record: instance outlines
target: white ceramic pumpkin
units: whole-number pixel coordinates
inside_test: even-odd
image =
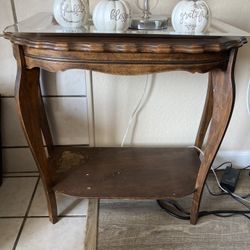
[[[54,16],[56,20],[61,26],[65,27],[74,28],[83,26],[86,22],[88,18],[88,9],[87,2],[84,0],[55,0],[54,3]]]
[[[103,0],[97,4],[93,12],[93,22],[95,26],[95,28],[99,31],[124,31],[128,29],[130,25],[130,9],[128,4],[123,0]]]
[[[211,13],[209,8],[206,2],[202,0],[181,0],[175,7],[172,13],[172,24],[175,31],[179,33],[201,33],[206,31],[209,26],[211,17]]]

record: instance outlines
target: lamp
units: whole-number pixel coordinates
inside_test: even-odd
[[[132,18],[131,24],[130,28],[134,29],[143,30],[156,30],[163,29],[167,28],[168,20],[168,18],[164,16],[152,16],[151,11],[152,8],[150,8],[150,0],[143,0],[143,6],[140,5],[139,0],[137,0],[137,2],[136,3],[138,8],[143,12],[141,16],[136,17]],[[159,0],[156,0],[156,3],[154,7],[153,8],[158,4]]]

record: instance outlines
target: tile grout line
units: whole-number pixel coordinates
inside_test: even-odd
[[[19,241],[20,237],[24,227],[24,225],[28,217],[28,214],[30,210],[32,202],[33,202],[34,197],[37,190],[40,178],[41,177],[38,177],[33,192],[29,203],[24,217],[18,233],[12,249],[13,250],[15,250]]]
[[[20,219],[24,218],[24,216],[0,216],[0,219]]]
[[[42,95],[43,98],[87,98],[87,95]]]
[[[22,146],[3,146],[0,148],[5,149],[29,149],[29,146],[28,145],[24,145]]]
[[[37,171],[7,171],[9,172],[5,172],[5,174],[34,174],[38,173],[39,175],[39,172]]]
[[[62,95],[42,95],[43,98],[87,98],[87,95],[64,95],[60,94]],[[4,95],[6,96],[1,96],[1,99],[14,99],[15,97],[16,96],[8,95]],[[0,34],[0,36],[4,36],[2,35]]]
[[[37,171],[26,171],[20,172],[15,171],[11,172],[3,172],[3,178],[19,178],[26,177],[24,178],[29,177],[27,178],[32,177],[39,177],[39,172]]]
[[[39,173],[38,175],[16,175],[10,176],[6,175],[8,176],[4,175],[3,178],[9,179],[14,178],[32,178],[39,177]]]
[[[38,171],[21,171],[23,172],[17,171],[10,171],[8,172],[3,172],[3,178],[12,178],[17,177],[15,178],[28,177],[38,177],[40,176]]]
[[[61,215],[57,217],[61,218],[85,218],[88,216],[86,215]],[[0,216],[0,219],[23,219],[26,217],[24,216]],[[49,216],[45,215],[37,216],[33,215],[35,216],[30,215],[32,216],[27,216],[27,218],[32,218],[30,219],[35,218],[33,219],[38,218],[49,218]]]
[[[70,147],[68,146],[77,147],[87,147],[90,145],[88,144],[66,144],[58,145],[60,144],[56,144],[52,146],[57,147]],[[5,146],[7,145],[3,146],[0,148],[5,149],[29,149],[29,146],[28,145],[18,146]],[[46,147],[45,144],[44,147]]]
[[[59,215],[58,218],[85,218],[88,216],[86,215]],[[46,215],[42,216],[43,215],[39,216],[27,216],[27,218],[48,218],[50,217]]]

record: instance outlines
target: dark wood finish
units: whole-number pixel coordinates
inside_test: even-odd
[[[59,191],[67,194],[98,198],[141,198],[148,199],[153,198],[180,197],[194,192],[193,203],[191,214],[191,223],[196,224],[202,192],[207,175],[227,128],[233,108],[234,98],[234,67],[237,49],[247,42],[244,37],[200,37],[190,36],[184,37],[153,35],[129,34],[84,34],[78,35],[50,34],[30,34],[5,32],[4,36],[13,43],[15,56],[18,63],[18,72],[16,86],[16,97],[21,121],[29,144],[41,175],[47,197],[51,222],[57,221],[55,191]],[[39,67],[53,72],[73,68],[88,69],[112,74],[131,75],[177,70],[202,73],[209,72],[210,76],[207,98],[199,130],[196,139],[195,145],[204,150],[205,156],[199,165],[198,154],[193,150],[174,149],[169,159],[171,149],[138,149],[134,148],[124,149],[84,149],[82,156],[71,159],[71,164],[78,166],[73,168],[64,165],[63,169],[58,167],[62,161],[54,147],[42,101],[39,85]],[[207,144],[203,142],[210,123],[210,127]],[[43,144],[43,137],[48,149],[48,153]],[[92,175],[84,176],[85,170]]]
[[[44,109],[41,105],[40,89],[39,82],[39,75],[40,71],[39,68],[28,69],[25,67],[25,63],[23,51],[23,47],[15,45],[14,48],[14,54],[17,60],[18,69],[16,81],[16,87],[15,92],[17,107],[19,114],[22,126],[24,130],[25,135],[28,142],[40,174],[43,184],[47,200],[50,219],[54,224],[57,220],[57,207],[56,203],[55,194],[52,188],[53,185],[52,178],[49,167],[47,153],[43,143],[43,135],[42,131],[46,126],[48,129],[48,124],[44,124],[46,119],[43,119]]]
[[[44,105],[41,93],[41,87],[39,83],[39,79],[37,79],[38,87],[38,98],[40,110],[40,121],[43,138],[44,138],[47,149],[49,156],[53,156],[50,154],[52,153],[53,143],[52,136],[50,132],[50,128],[49,127],[48,122]],[[39,71],[39,77],[40,75],[41,71],[40,73]]]
[[[230,56],[227,69],[225,72],[220,69],[216,69],[211,72],[211,78],[213,89],[213,110],[209,134],[207,143],[204,152],[204,157],[201,164],[196,183],[196,190],[194,194],[193,203],[191,211],[191,223],[196,224],[198,218],[198,214],[202,193],[209,169],[213,162],[221,143],[223,139],[231,117],[233,110],[235,98],[235,94],[234,69],[236,58],[237,53],[237,49],[231,49]]]
[[[195,146],[201,149],[204,142],[205,136],[206,136],[207,130],[211,121],[213,109],[213,90],[212,77],[211,73],[209,73],[209,77],[207,90],[207,94],[204,108],[201,120],[199,129],[197,135],[195,143]]]
[[[39,67],[52,72],[73,68],[88,69],[107,73],[125,75],[129,74],[134,75],[148,73],[152,73],[176,70],[181,70],[204,73],[210,71],[215,68],[226,68],[228,57],[228,53],[231,48],[242,46],[246,42],[245,38],[227,38],[229,37],[201,38],[194,37],[188,38],[174,38],[170,36],[165,37],[133,35],[128,36],[116,34],[112,36],[109,34],[97,36],[90,35],[80,36],[46,36],[46,34],[34,34],[26,35],[5,33],[5,37],[9,39],[16,44],[24,45],[25,60],[27,68]]]
[[[99,198],[115,198],[152,199],[163,199],[171,197],[182,197],[193,193],[195,189],[195,184],[200,162],[196,150],[188,148],[96,148],[80,149],[73,151],[67,150],[53,161],[51,165],[55,167],[55,162],[60,163],[56,171],[60,173],[57,177],[53,189],[58,192],[78,197]],[[78,160],[79,164],[75,164],[73,160]],[[73,166],[69,165],[73,162]]]
[[[58,51],[75,51],[95,53],[101,53],[105,52],[114,53],[149,53],[160,54],[165,53],[169,54],[174,53],[186,53],[195,54],[193,53],[217,52],[229,50],[236,47],[242,46],[247,40],[243,37],[208,37],[184,36],[180,37],[174,36],[150,35],[144,36],[141,34],[106,34],[108,33],[100,34],[85,34],[79,35],[75,34],[53,34],[49,35],[41,33],[28,34],[18,33],[13,33],[5,32],[4,34],[5,38],[9,39],[12,43],[26,46],[30,48],[42,49]]]

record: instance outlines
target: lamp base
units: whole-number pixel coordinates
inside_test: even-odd
[[[146,18],[138,17],[132,18],[131,24],[130,27],[131,29],[144,30],[157,30],[166,29],[168,25],[168,18],[164,16],[150,16],[150,18],[144,19]]]

